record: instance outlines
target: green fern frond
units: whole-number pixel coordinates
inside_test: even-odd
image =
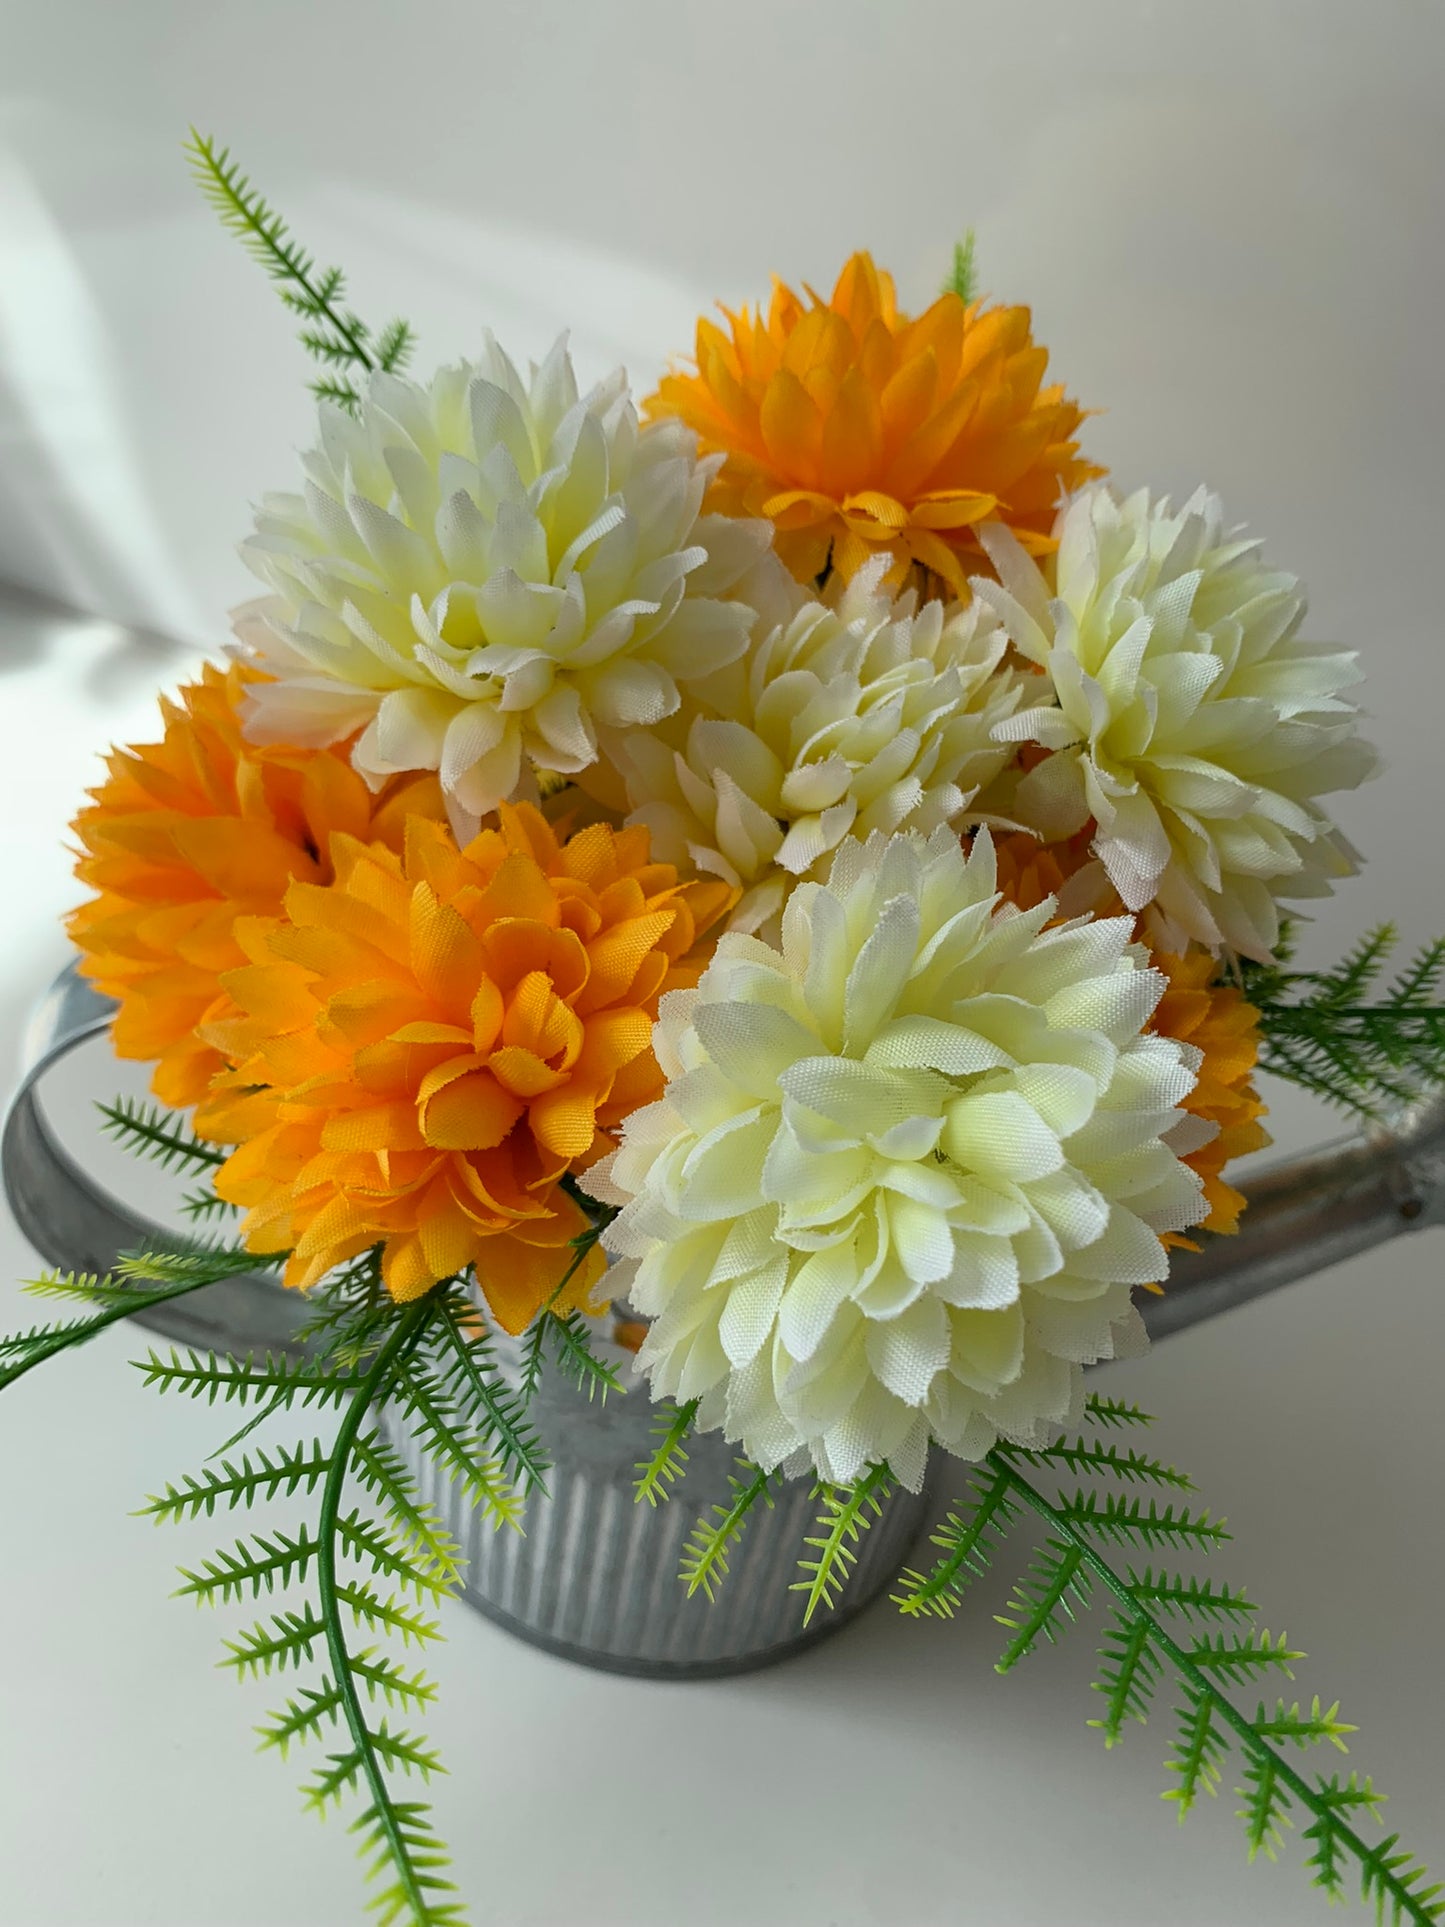
[[[439,1321],[440,1342],[430,1355],[439,1381],[451,1395],[461,1423],[475,1430],[484,1440],[507,1476],[525,1492],[546,1491],[545,1476],[550,1466],[537,1434],[529,1420],[522,1400],[497,1377],[487,1332],[474,1324],[465,1334],[453,1316]]]
[[[351,1671],[366,1689],[370,1700],[380,1698],[389,1705],[410,1707],[419,1710],[428,1706],[436,1699],[437,1685],[425,1674],[418,1672],[407,1674],[393,1661],[368,1649],[351,1655]]]
[[[302,1688],[298,1699],[287,1699],[283,1711],[268,1716],[256,1730],[261,1736],[263,1748],[275,1748],[284,1760],[294,1742],[318,1739],[327,1727],[334,1727],[342,1717],[342,1694],[324,1675],[320,1688]]]
[[[401,372],[408,361],[415,345],[414,333],[409,323],[399,317],[384,326],[377,338],[375,350],[378,365],[385,373]]]
[[[1222,1633],[1198,1642],[1189,1649],[1189,1656],[1195,1665],[1210,1673],[1236,1678],[1244,1678],[1273,1670],[1283,1672],[1287,1678],[1293,1678],[1292,1663],[1306,1657],[1302,1651],[1286,1646],[1283,1634],[1275,1638],[1265,1629],[1229,1636]]]
[[[184,1118],[147,1101],[121,1097],[113,1102],[97,1104],[104,1131],[132,1153],[149,1159],[163,1169],[194,1173],[214,1169],[225,1162],[226,1152],[197,1138]]]
[[[882,1516],[884,1505],[893,1492],[893,1480],[886,1465],[874,1464],[851,1486],[824,1484],[817,1493],[822,1509],[817,1519],[818,1535],[805,1538],[805,1545],[814,1549],[817,1558],[800,1558],[799,1569],[806,1576],[789,1589],[805,1593],[804,1626],[808,1625],[819,1606],[833,1610],[856,1564],[861,1533]]]
[[[997,1448],[1001,1456],[1033,1465],[1062,1468],[1081,1475],[1106,1474],[1124,1483],[1152,1485],[1186,1491],[1195,1489],[1190,1478],[1157,1458],[1111,1442],[1106,1444],[1079,1437],[1072,1441],[1062,1439],[1044,1448],[1027,1448],[1014,1445],[1002,1445]]]
[[[429,1576],[446,1589],[454,1588],[460,1578],[461,1548],[434,1509],[423,1500],[413,1476],[393,1448],[375,1430],[357,1440],[354,1452],[355,1477],[381,1508],[411,1549],[412,1557]]]
[[[996,1464],[985,1484],[972,1483],[975,1500],[965,1518],[951,1511],[930,1540],[943,1554],[928,1575],[908,1569],[899,1576],[904,1590],[892,1596],[900,1611],[909,1616],[927,1615],[951,1618],[969,1582],[985,1573],[1006,1531],[1020,1516],[1009,1498],[1010,1479],[1007,1464]]]
[[[1142,1499],[1114,1494],[1102,1495],[1080,1489],[1071,1499],[1060,1501],[1058,1510],[1071,1524],[1113,1544],[1144,1544],[1152,1547],[1188,1544],[1207,1550],[1229,1538],[1224,1522],[1211,1519],[1207,1512],[1197,1514],[1170,1504],[1161,1508],[1151,1499],[1146,1512]]]
[[[1084,1415],[1087,1422],[1109,1429],[1131,1426],[1146,1427],[1156,1423],[1154,1416],[1144,1411],[1135,1403],[1096,1394],[1087,1394],[1084,1403]]]
[[[358,413],[361,399],[360,390],[349,380],[324,377],[315,378],[309,385],[310,391],[318,400],[330,403],[350,414]]]
[[[1277,1700],[1274,1713],[1267,1713],[1262,1701],[1253,1724],[1253,1730],[1259,1738],[1271,1741],[1287,1741],[1301,1748],[1328,1742],[1343,1752],[1348,1750],[1343,1735],[1357,1731],[1355,1727],[1338,1720],[1339,1701],[1325,1709],[1319,1695],[1314,1695],[1309,1713],[1302,1713],[1299,1701],[1287,1707],[1282,1699]]]
[[[1056,1644],[1063,1620],[1076,1618],[1075,1607],[1087,1607],[1091,1590],[1079,1547],[1051,1538],[1016,1583],[1004,1613],[995,1615],[997,1622],[1014,1634],[996,1665],[997,1672],[1006,1673],[1033,1650],[1041,1637]]]
[[[1127,1584],[1132,1597],[1146,1606],[1165,1610],[1184,1618],[1218,1622],[1252,1617],[1258,1609],[1243,1591],[1214,1580],[1193,1575],[1172,1575],[1162,1572],[1157,1576],[1147,1566],[1142,1576],[1127,1568]]]
[[[270,1536],[258,1534],[251,1540],[239,1539],[233,1547],[221,1549],[196,1572],[181,1567],[181,1575],[185,1582],[174,1596],[193,1596],[203,1603],[214,1604],[268,1593],[305,1579],[318,1550],[318,1541],[305,1524],[295,1534],[279,1528]]]
[[[354,1623],[376,1633],[389,1633],[400,1637],[405,1645],[432,1643],[440,1637],[440,1626],[438,1620],[413,1606],[410,1600],[398,1594],[383,1595],[367,1582],[359,1580],[338,1580],[333,1587],[335,1600],[350,1613]]]
[[[297,1669],[314,1657],[316,1643],[325,1633],[324,1623],[311,1608],[299,1612],[290,1610],[277,1613],[241,1632],[235,1639],[224,1641],[228,1656],[220,1663],[244,1678],[258,1677],[289,1669]]]
[[[419,1597],[439,1600],[448,1590],[446,1583],[437,1579],[427,1567],[418,1562],[410,1545],[394,1538],[381,1523],[368,1518],[359,1508],[336,1520],[336,1533],[340,1548],[353,1561],[366,1567],[373,1576],[385,1575],[401,1588],[411,1590]]]
[[[143,1360],[133,1361],[147,1386],[215,1404],[250,1403],[260,1399],[288,1404],[298,1402],[305,1408],[343,1403],[362,1381],[351,1375],[319,1369],[307,1361],[290,1359],[281,1354],[265,1354],[258,1362],[252,1354],[238,1360],[213,1353],[181,1353],[173,1347],[165,1359],[152,1349]]]
[[[1106,1711],[1103,1717],[1087,1723],[1103,1732],[1106,1748],[1111,1748],[1122,1739],[1124,1723],[1131,1720],[1143,1724],[1147,1719],[1150,1700],[1162,1673],[1162,1663],[1151,1641],[1152,1629],[1147,1618],[1126,1612],[1115,1614],[1100,1651],[1100,1675],[1091,1688],[1105,1697]]]
[[[1201,1794],[1217,1795],[1229,1744],[1215,1725],[1216,1702],[1212,1694],[1194,1694],[1186,1685],[1184,1703],[1178,1712],[1179,1730],[1173,1751],[1166,1763],[1166,1771],[1179,1776],[1179,1784],[1163,1791],[1161,1798],[1176,1803],[1180,1824]]]
[[[950,271],[943,284],[943,291],[955,294],[968,305],[976,299],[975,232],[969,228],[961,240],[955,243]]]
[[[701,1590],[710,1604],[714,1601],[717,1588],[728,1576],[731,1553],[754,1507],[761,1502],[771,1508],[774,1503],[771,1488],[775,1476],[741,1459],[737,1462],[744,1477],[728,1476],[732,1497],[729,1503],[716,1505],[697,1521],[682,1554],[679,1573],[690,1598]]]
[[[277,285],[282,301],[307,324],[300,334],[308,353],[331,366],[394,371],[401,367],[412,344],[412,331],[404,321],[392,321],[375,340],[367,326],[344,305],[346,279],[338,266],[319,269],[313,257],[295,242],[281,216],[266,202],[225,149],[218,149],[214,141],[192,129],[186,148],[196,180],[224,224],[243,244]],[[312,383],[314,393],[354,412],[360,395],[353,380],[326,375]]]
[[[1051,1598],[1062,1596],[1068,1549],[1097,1589],[1113,1598],[1114,1615],[1096,1688],[1106,1699],[1105,1716],[1092,1722],[1112,1745],[1130,1720],[1144,1720],[1152,1694],[1168,1673],[1176,1677],[1183,1697],[1168,1769],[1178,1782],[1163,1794],[1184,1814],[1202,1794],[1216,1792],[1231,1743],[1242,1754],[1241,1814],[1251,1855],[1276,1853],[1293,1811],[1304,1812],[1314,1878],[1333,1896],[1341,1894],[1346,1863],[1358,1868],[1366,1900],[1374,1900],[1379,1919],[1426,1927],[1445,1918],[1445,1889],[1427,1885],[1427,1875],[1392,1842],[1371,1849],[1351,1824],[1355,1814],[1374,1810],[1380,1800],[1368,1780],[1310,1779],[1291,1764],[1286,1749],[1329,1744],[1343,1749],[1352,1727],[1340,1719],[1338,1705],[1261,1704],[1252,1720],[1229,1698],[1224,1685],[1302,1658],[1280,1638],[1239,1624],[1255,1611],[1241,1592],[1163,1573],[1114,1568],[1098,1541],[1180,1535],[1205,1551],[1221,1531],[1206,1515],[1144,1513],[1137,1497],[1121,1515],[1118,1494],[1103,1502],[1093,1493],[1057,1500],[1042,1493],[1026,1475],[1021,1454],[997,1448],[987,1456],[978,1502],[963,1527],[956,1518],[940,1539],[953,1552],[966,1545],[983,1506],[1005,1528],[1027,1507],[1042,1520],[1048,1536],[1047,1552],[1015,1593],[1017,1632],[1064,1626],[1065,1615],[1050,1616]],[[1235,1623],[1235,1630],[1180,1644],[1161,1615],[1192,1621]],[[958,1584],[982,1562],[960,1560]],[[917,1576],[901,1603],[917,1605]]]
[[[614,1368],[592,1352],[590,1336],[581,1315],[575,1311],[564,1317],[544,1313],[544,1322],[550,1325],[555,1342],[555,1361],[564,1374],[591,1401],[595,1394],[602,1405],[612,1391],[621,1394],[626,1391]]]
[[[1281,946],[1281,961],[1270,965],[1242,964],[1241,979],[1246,997],[1258,1008],[1261,1039],[1260,1068],[1304,1087],[1330,1103],[1369,1118],[1378,1118],[1393,1105],[1445,1086],[1445,937],[1427,944],[1389,986],[1379,989],[1385,963],[1398,940],[1394,926],[1385,923],[1366,935],[1340,962],[1327,971],[1290,970],[1288,942]]]
[[[162,1495],[151,1495],[137,1516],[151,1516],[158,1522],[213,1515],[218,1504],[228,1509],[251,1508],[258,1499],[274,1499],[278,1494],[293,1495],[299,1490],[312,1491],[330,1469],[330,1456],[318,1439],[304,1444],[274,1452],[258,1451],[255,1460],[244,1456],[237,1465],[225,1460],[218,1471],[184,1476],[181,1487],[168,1483]]]
[[[680,1406],[672,1402],[662,1402],[656,1407],[651,1429],[653,1435],[659,1442],[651,1457],[636,1464],[635,1499],[654,1507],[672,1496],[671,1488],[683,1473],[688,1462],[686,1443],[694,1423],[700,1400],[696,1398]]]
[[[1286,1829],[1292,1824],[1288,1816],[1291,1802],[1287,1788],[1282,1784],[1277,1756],[1269,1751],[1249,1756],[1244,1769],[1244,1784],[1237,1790],[1244,1803],[1237,1815],[1245,1824],[1248,1854],[1252,1862],[1260,1853],[1274,1861],[1283,1842]]]
[[[482,1509],[495,1525],[508,1525],[520,1530],[522,1503],[495,1457],[484,1457],[459,1416],[451,1393],[419,1364],[410,1362],[397,1373],[396,1394],[414,1442],[456,1486],[471,1507]]]
[[[1398,1849],[1399,1834],[1391,1834],[1362,1862],[1361,1899],[1375,1905],[1377,1922],[1388,1922],[1389,1927],[1399,1927],[1400,1922],[1432,1924],[1445,1919],[1445,1883],[1424,1884],[1430,1879],[1425,1869],[1408,1853]]]
[[[193,1222],[204,1223],[214,1219],[230,1219],[238,1216],[238,1208],[210,1188],[201,1187],[185,1194],[181,1200],[178,1208],[182,1214]]]
[[[396,1863],[397,1854],[404,1851],[411,1877],[376,1887],[367,1910],[374,1913],[379,1927],[393,1927],[405,1917],[407,1927],[462,1927],[464,1911],[460,1903],[445,1900],[442,1896],[456,1891],[455,1884],[444,1876],[447,1858],[431,1826],[428,1811],[421,1803],[392,1801],[384,1811],[374,1806],[367,1808],[353,1824],[369,1880],[375,1885]]]

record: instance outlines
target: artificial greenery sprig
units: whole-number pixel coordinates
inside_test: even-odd
[[[1331,1103],[1374,1120],[1392,1108],[1445,1086],[1445,1004],[1440,1001],[1445,979],[1445,937],[1425,945],[1412,962],[1380,994],[1380,978],[1398,935],[1388,922],[1371,931],[1340,963],[1325,971],[1292,970],[1293,943],[1288,930],[1283,934],[1278,963],[1267,965],[1244,962],[1240,972],[1246,998],[1258,1009],[1261,1038],[1260,1068],[1311,1091]]]
[[[302,318],[301,341],[308,353],[328,370],[310,383],[313,393],[352,412],[359,406],[360,392],[352,376],[377,370],[394,373],[404,367],[415,341],[408,322],[396,317],[376,335],[345,303],[345,275],[339,267],[318,268],[314,258],[294,240],[281,216],[264,199],[230,156],[230,152],[192,127],[185,149],[198,184],[224,223],[246,246],[276,283],[283,302]]]
[[[1240,1813],[1250,1854],[1276,1855],[1292,1808],[1308,1816],[1309,1868],[1331,1900],[1343,1899],[1351,1863],[1378,1921],[1427,1927],[1445,1917],[1445,1886],[1428,1884],[1424,1868],[1400,1850],[1394,1834],[1371,1846],[1356,1829],[1353,1819],[1377,1809],[1383,1797],[1358,1775],[1306,1775],[1283,1750],[1328,1744],[1343,1751],[1351,1727],[1339,1719],[1338,1705],[1261,1700],[1251,1716],[1225,1690],[1276,1672],[1290,1678],[1300,1651],[1253,1623],[1257,1609],[1245,1595],[1209,1579],[1113,1563],[1102,1546],[1207,1551],[1228,1537],[1221,1522],[1176,1506],[1085,1489],[1064,1497],[1044,1491],[1036,1479],[1051,1471],[1105,1473],[1125,1483],[1185,1488],[1184,1476],[1143,1452],[1118,1447],[1108,1459],[1084,1437],[1037,1450],[998,1445],[980,1468],[969,1507],[950,1514],[933,1539],[941,1556],[929,1573],[906,1572],[896,1602],[905,1614],[951,1616],[970,1582],[986,1570],[1010,1531],[1030,1512],[1046,1526],[1046,1542],[1016,1586],[1000,1621],[1010,1634],[997,1668],[1007,1673],[1043,1640],[1056,1641],[1098,1592],[1113,1609],[1094,1688],[1105,1699],[1103,1715],[1091,1721],[1112,1748],[1130,1722],[1144,1722],[1154,1693],[1171,1674],[1179,1687],[1178,1735],[1167,1768],[1178,1782],[1164,1793],[1183,1817],[1202,1793],[1216,1793],[1231,1743],[1243,1758]],[[1094,1427],[1152,1423],[1138,1408],[1095,1397],[1086,1412]]]

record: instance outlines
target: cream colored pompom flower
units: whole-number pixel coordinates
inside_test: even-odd
[[[641,428],[621,371],[581,397],[563,339],[525,381],[489,336],[481,361],[443,368],[426,387],[387,373],[373,375],[356,419],[323,403],[319,447],[305,458],[305,493],[267,496],[242,555],[273,593],[238,612],[237,632],[255,664],[277,680],[252,688],[246,731],[255,741],[321,746],[360,732],[353,763],[375,785],[401,770],[437,769],[458,836],[517,789],[525,767],[576,775],[597,758],[597,728],[650,727],[678,707],[678,681],[732,659],[745,647],[750,611],[722,598],[767,544],[766,526],[698,513],[717,458],[699,462],[690,431],[673,421]]]
[[[912,592],[895,598],[879,586],[891,558],[882,555],[823,602],[795,589],[786,602],[748,590],[763,608],[748,653],[690,690],[684,708],[660,731],[634,732],[611,749],[626,782],[633,820],[647,825],[660,858],[720,876],[744,892],[730,927],[750,931],[771,927],[796,881],[821,874],[842,839],[908,828],[926,833],[957,818],[981,786],[998,776],[1015,752],[994,740],[994,729],[1014,712],[1031,677],[1004,666],[1008,637],[984,605],[918,604]]]
[[[975,580],[974,592],[996,612],[1018,650],[1048,676],[1048,701],[1016,711],[998,730],[1006,741],[1033,741],[1055,752],[1029,772],[1003,807],[1052,842],[1096,822],[1094,848],[1119,896],[1132,911],[1152,906],[1166,947],[1183,950],[1186,940],[1267,962],[1279,938],[1278,899],[1321,896],[1358,867],[1358,857],[1318,803],[1321,796],[1355,786],[1375,769],[1375,753],[1357,737],[1358,710],[1339,693],[1360,681],[1355,655],[1310,644],[1297,636],[1306,604],[1296,578],[1266,569],[1256,542],[1225,526],[1219,499],[1201,489],[1178,511],[1140,491],[1122,500],[1102,484],[1082,492],[1059,516],[1057,551],[1042,571],[1000,524],[980,532],[1000,581]]]
[[[1116,1355],[1140,1336],[1130,1290],[1167,1274],[1161,1234],[1194,1225],[1206,1210],[1199,1180],[1180,1160],[1195,1124],[1178,1108],[1195,1083],[1197,1052],[1144,1030],[1164,987],[1124,918],[1046,925],[1055,903],[1022,913],[998,898],[992,842],[983,830],[967,858],[950,831],[845,842],[825,883],[804,883],[788,899],[779,950],[741,933],[726,934],[697,988],[664,998],[653,1044],[668,1081],[664,1097],[628,1119],[621,1147],[581,1181],[621,1210],[607,1232],[616,1289],[653,1323],[640,1354],[656,1396],[699,1401],[698,1423],[721,1428],[763,1467],[811,1463],[823,1478],[848,1482],[880,1460],[916,1490],[930,1440],[976,1460],[1000,1437],[1035,1443],[1078,1412],[1082,1364]]]

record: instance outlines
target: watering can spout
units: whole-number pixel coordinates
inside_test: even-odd
[[[1151,1337],[1158,1338],[1187,1328],[1381,1244],[1405,1232],[1445,1223],[1445,1092],[1404,1104],[1388,1119],[1264,1167],[1240,1187],[1248,1200],[1235,1235],[1208,1237],[1199,1251],[1177,1253],[1164,1294],[1148,1296],[1139,1306]]]

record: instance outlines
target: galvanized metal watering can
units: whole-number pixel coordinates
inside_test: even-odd
[[[529,1498],[524,1535],[492,1533],[418,1455],[410,1454],[415,1473],[469,1554],[465,1594],[481,1610],[535,1644],[593,1665],[656,1677],[705,1676],[760,1667],[824,1636],[868,1604],[896,1572],[926,1516],[926,1495],[899,1494],[865,1541],[843,1609],[803,1630],[789,1581],[813,1508],[807,1481],[792,1482],[750,1528],[734,1574],[717,1605],[686,1597],[675,1579],[683,1539],[696,1514],[726,1496],[733,1451],[717,1436],[694,1441],[684,1500],[655,1510],[632,1504],[632,1470],[653,1448],[645,1393],[598,1408],[555,1379],[539,1392],[535,1418],[553,1466],[548,1493]],[[1359,1130],[1263,1168],[1242,1186],[1249,1200],[1237,1234],[1176,1255],[1165,1294],[1144,1296],[1139,1309],[1153,1338],[1169,1336],[1403,1234],[1445,1222],[1445,1095],[1402,1108],[1387,1124]],[[113,1010],[70,967],[59,976],[37,1009],[26,1035],[23,1074],[0,1137],[0,1164],[9,1205],[24,1234],[48,1262],[103,1273],[121,1252],[167,1243],[174,1236],[105,1190],[61,1142],[41,1106],[45,1075],[72,1049],[107,1030]],[[238,1353],[294,1350],[305,1302],[258,1270],[138,1315],[139,1321],[188,1346]]]

